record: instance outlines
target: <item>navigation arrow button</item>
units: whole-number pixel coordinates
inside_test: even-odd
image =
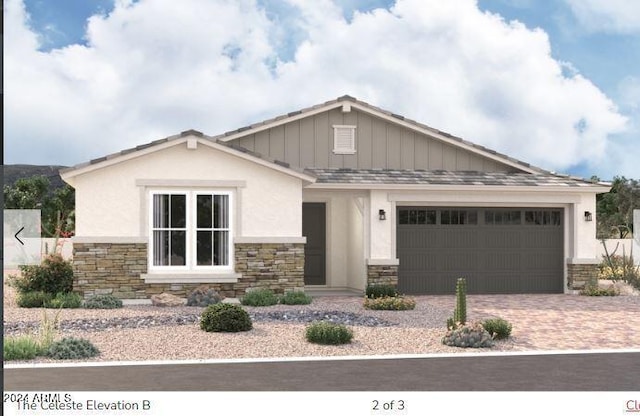
[[[23,231],[25,227],[23,227],[15,233],[14,237],[19,241],[21,245],[24,245],[24,242],[18,238],[18,234]]]

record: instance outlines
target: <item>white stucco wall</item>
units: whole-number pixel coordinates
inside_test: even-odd
[[[187,149],[186,142],[71,178],[76,191],[76,237],[146,237],[148,214],[148,191],[171,188],[164,185],[154,185],[140,186],[136,181],[154,180],[185,181],[175,189],[213,189],[209,187],[193,188],[187,184],[202,181],[244,181],[245,186],[225,188],[217,185],[215,189],[233,190],[236,225],[235,237],[301,237],[302,219],[302,180],[200,143],[196,149]]]
[[[367,272],[365,260],[364,247],[364,229],[365,197],[350,197],[348,202],[349,220],[349,239],[348,272],[347,287],[358,290],[365,290],[367,281],[366,276]]]
[[[396,259],[395,249],[393,243],[395,240],[395,205],[389,201],[388,195],[389,191],[379,190],[370,190],[369,218],[370,230],[369,237],[370,241],[368,243],[370,247],[369,253],[371,259],[378,259],[383,260]],[[386,214],[386,220],[379,220],[379,212],[380,208],[384,210]]]

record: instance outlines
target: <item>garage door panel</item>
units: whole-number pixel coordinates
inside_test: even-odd
[[[494,251],[487,253],[483,256],[482,266],[482,270],[489,271],[508,270],[516,272],[520,271],[522,260],[521,252],[513,250],[502,252],[498,252]]]
[[[403,269],[409,272],[414,271],[435,270],[438,266],[437,262],[439,257],[436,253],[426,252],[423,250],[417,250],[407,250],[400,258],[400,262],[404,263]]]
[[[409,294],[435,294],[454,293],[457,278],[466,277],[468,293],[561,293],[563,289],[563,244],[562,209],[517,208],[427,208],[433,212],[438,212],[437,221],[419,225],[397,224],[397,254],[400,261],[398,289]],[[446,213],[446,225],[441,223],[442,213]],[[463,221],[463,215],[474,220]],[[459,215],[457,224],[452,218]],[[418,211],[422,208],[410,208]]]
[[[480,235],[480,239],[482,242],[481,247],[493,249],[497,249],[522,248],[522,234],[521,232],[503,227],[491,227],[493,228],[481,230],[482,232],[475,231]]]
[[[438,270],[445,271],[463,271],[477,268],[478,262],[478,253],[460,250],[447,254],[443,253],[439,257],[441,268]]]

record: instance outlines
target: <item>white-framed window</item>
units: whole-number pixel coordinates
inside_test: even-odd
[[[355,136],[356,126],[348,125],[334,125],[334,147],[333,152],[336,154],[352,154],[356,153],[355,140]]]
[[[150,270],[174,270],[178,271],[227,269],[232,269],[232,193],[228,191],[188,190],[159,190],[150,192],[150,241],[149,266]]]

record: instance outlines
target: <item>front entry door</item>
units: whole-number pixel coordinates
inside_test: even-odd
[[[324,203],[303,203],[302,228],[302,234],[306,237],[305,254],[304,281],[305,285],[326,285],[326,207]]]

